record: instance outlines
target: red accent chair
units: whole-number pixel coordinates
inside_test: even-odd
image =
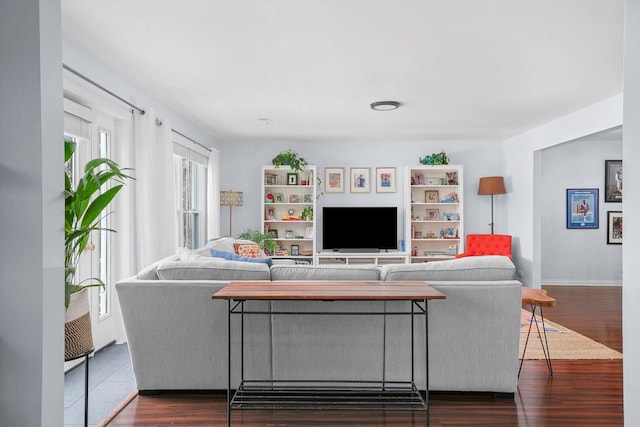
[[[492,255],[502,255],[507,256],[512,260],[512,236],[508,235],[490,234],[469,234],[466,239],[465,252],[457,255],[456,258],[459,258],[471,256]]]

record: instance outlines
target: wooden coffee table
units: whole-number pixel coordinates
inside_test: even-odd
[[[309,281],[254,281],[250,282],[232,282],[213,295],[212,299],[226,299],[228,303],[228,358],[227,425],[231,426],[231,410],[242,409],[323,409],[418,410],[426,412],[426,424],[429,425],[428,404],[428,319],[427,302],[433,299],[445,299],[445,295],[423,282]],[[260,381],[245,379],[242,365],[243,355],[240,355],[241,381],[235,392],[231,396],[231,314],[239,314],[242,318],[246,315],[305,315],[332,314],[325,311],[245,311],[244,303],[250,300],[330,301],[408,301],[408,308],[404,311],[394,311],[340,312],[341,315],[405,315],[411,317],[411,354],[414,355],[414,316],[423,316],[425,320],[425,364],[426,382],[424,399],[415,384],[413,355],[410,381],[386,381],[383,368],[383,380],[374,382],[352,381],[329,381],[325,384],[318,381],[296,381],[294,385],[288,380],[280,382],[276,380]],[[241,354],[244,348],[244,334],[241,329]]]

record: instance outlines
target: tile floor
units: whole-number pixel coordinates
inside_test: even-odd
[[[89,401],[88,426],[96,426],[120,404],[130,393],[136,389],[136,385],[129,355],[128,346],[124,344],[114,344],[100,351],[96,352],[89,362]],[[85,371],[84,362],[65,374],[64,411],[64,425],[69,427],[84,426],[84,387]]]

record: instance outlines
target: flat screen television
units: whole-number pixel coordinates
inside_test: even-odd
[[[398,246],[397,231],[398,224],[397,207],[323,207],[322,225],[323,249],[328,250],[358,252],[374,252],[382,250],[396,250]]]

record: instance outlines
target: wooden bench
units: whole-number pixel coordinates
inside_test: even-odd
[[[530,304],[532,313],[525,343],[519,369],[518,376],[519,377],[526,352],[532,325],[535,319],[536,328],[550,376],[553,376],[553,373],[545,327],[543,311],[542,307],[555,307],[556,300],[548,295],[546,290],[523,287],[522,290],[522,305]],[[539,324],[536,315],[536,310],[539,309],[542,327],[542,335],[541,333]]]

